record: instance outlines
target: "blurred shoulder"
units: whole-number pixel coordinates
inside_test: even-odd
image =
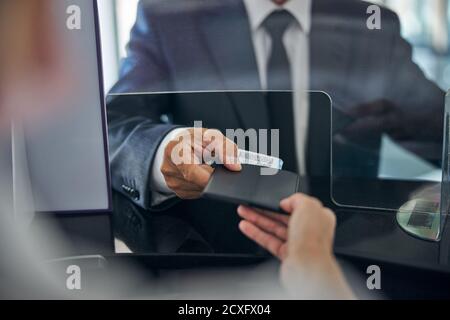
[[[205,12],[220,12],[224,10],[241,6],[242,6],[243,0],[141,0],[139,4],[139,10],[143,11],[147,14],[161,16],[175,16],[190,15]]]
[[[313,6],[313,17],[320,23],[330,23],[341,26],[345,28],[360,29],[362,32],[367,31],[366,24],[369,17],[374,13],[371,7],[375,5],[380,9],[380,16],[382,27],[385,31],[391,31],[398,33],[400,29],[400,24],[399,19],[396,13],[382,5],[367,1],[357,0],[312,0]]]
[[[373,2],[358,0],[312,0],[313,6],[313,10],[319,13],[344,16],[356,18],[366,18],[368,14],[368,10],[370,7],[375,5],[380,8],[380,11],[383,17],[394,20],[398,19],[397,14],[393,11],[380,4],[374,4]]]

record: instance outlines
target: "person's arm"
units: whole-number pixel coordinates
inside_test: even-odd
[[[237,210],[243,220],[240,224],[240,230],[248,237],[280,259],[282,263],[281,272],[281,280],[284,287],[294,298],[309,299],[355,299],[333,254],[333,247],[336,219],[334,213],[325,207],[317,200],[301,194],[296,194],[282,202],[281,206],[284,211],[289,212],[290,216],[257,210],[242,206]]]
[[[170,195],[165,196],[163,190],[160,186],[155,186],[153,171],[158,150],[165,148],[162,144],[167,136],[178,127],[156,122],[151,117],[145,116],[145,110],[139,111],[132,108],[142,103],[136,100],[143,97],[138,97],[131,99],[127,97],[116,97],[108,103],[107,109],[108,117],[109,145],[112,188],[123,194],[136,204],[145,209],[154,210],[163,209],[159,206],[164,201],[170,199]],[[155,105],[143,103],[146,107],[160,106],[166,103],[162,98]],[[168,206],[172,203],[164,203],[163,206]]]
[[[198,156],[189,138],[179,142],[177,137],[194,130],[187,128],[179,131],[177,126],[160,122],[161,115],[170,115],[172,111],[172,102],[169,95],[135,95],[134,93],[167,92],[172,90],[169,80],[171,76],[166,60],[162,42],[159,37],[157,17],[149,15],[153,11],[150,3],[140,2],[136,22],[131,34],[131,39],[128,46],[128,54],[122,65],[120,79],[111,91],[110,102],[107,109],[108,115],[111,161],[112,181],[113,187],[127,196],[141,207],[151,210],[163,210],[174,202],[165,200],[176,200],[175,195],[183,199],[192,199],[199,198],[213,171],[211,166],[204,164],[201,153],[199,163],[175,163],[171,152],[179,143],[194,156]],[[202,150],[211,146],[207,133],[224,138],[217,130],[205,130],[205,139],[194,145]],[[219,156],[229,155],[237,151],[235,146],[225,151],[225,146],[216,150]],[[240,165],[224,162],[225,167],[231,170],[240,170]],[[132,93],[121,97],[120,93]]]
[[[397,119],[403,123],[409,123],[400,144],[407,149],[417,154],[423,158],[436,164],[440,165],[442,154],[443,131],[444,121],[445,92],[433,81],[428,78],[417,64],[413,61],[413,51],[411,46],[401,35],[400,20],[395,16],[392,39],[390,65],[387,69],[390,73],[390,80],[387,86],[388,96],[393,103],[398,106],[401,112]]]
[[[367,77],[377,79],[383,84],[383,94],[378,98],[353,107],[349,114],[357,120],[345,130],[345,136],[351,140],[358,142],[364,141],[366,143],[373,134],[387,134],[405,148],[429,161],[438,162],[441,156],[444,107],[444,92],[434,82],[430,80],[413,60],[413,51],[411,45],[402,37],[399,18],[396,14],[388,10],[383,10],[382,30],[377,33],[367,30],[367,37],[375,39],[383,51],[379,58],[380,68],[367,73]],[[367,93],[370,95],[370,86]]]
[[[386,85],[387,95],[391,101],[402,109],[406,114],[408,121],[416,121],[417,126],[412,128],[413,131],[419,130],[419,132],[413,132],[411,136],[420,137],[425,140],[435,141],[442,139],[442,133],[444,109],[444,100],[445,92],[434,82],[427,77],[418,65],[414,62],[412,46],[401,36],[401,28],[398,16],[394,14],[392,32],[392,38],[390,47],[390,63],[387,67],[389,74],[389,81]],[[410,118],[408,114],[412,115]]]
[[[161,115],[170,113],[170,102],[167,96],[149,96],[145,98],[137,96],[116,96],[121,94],[163,92],[169,91],[169,72],[162,52],[157,30],[151,22],[148,5],[141,2],[138,8],[137,18],[131,34],[127,55],[121,65],[119,80],[111,90],[107,110],[109,134],[111,173],[112,175],[112,187],[126,196],[138,205],[146,209],[154,209],[156,205],[172,197],[159,191],[162,182],[153,178],[153,167],[158,150],[164,150],[164,138],[178,127],[160,121]]]

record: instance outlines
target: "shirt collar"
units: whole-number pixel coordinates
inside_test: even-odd
[[[311,0],[289,0],[281,7],[277,5],[271,0],[244,0],[247,10],[252,30],[255,31],[260,28],[261,25],[264,21],[273,11],[283,8],[290,12],[294,16],[304,32],[308,34],[311,28]]]

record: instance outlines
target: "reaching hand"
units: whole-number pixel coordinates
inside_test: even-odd
[[[240,228],[242,232],[281,260],[291,257],[328,255],[332,255],[332,249],[336,220],[334,214],[330,209],[324,208],[318,200],[301,194],[297,194],[282,201],[281,207],[284,211],[289,212],[291,216],[259,210],[249,208],[241,206],[238,210],[239,215],[245,220],[240,223]]]
[[[290,214],[290,216],[248,208],[243,206],[239,207],[238,212],[243,220],[240,224],[240,230],[248,237],[280,259],[282,263],[281,274],[282,283],[288,291],[297,297],[308,298],[353,298],[353,294],[347,285],[333,254],[333,245],[336,223],[335,215],[331,210],[326,208],[316,199],[300,194],[296,194],[282,201],[280,205],[282,209]]]

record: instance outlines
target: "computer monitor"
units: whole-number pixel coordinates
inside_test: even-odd
[[[23,132],[29,179],[31,186],[34,209],[38,212],[67,213],[76,213],[110,211],[111,207],[109,168],[107,141],[107,136],[99,30],[97,2],[81,0],[64,0],[60,4],[57,11],[59,21],[64,27],[59,31],[63,32],[63,36],[71,45],[74,51],[71,58],[79,73],[77,85],[81,91],[66,101],[67,105],[61,106],[62,111],[54,112],[50,121],[40,126],[30,126],[24,125]],[[66,21],[69,16],[67,8],[77,6],[80,10],[80,28],[66,28]]]

